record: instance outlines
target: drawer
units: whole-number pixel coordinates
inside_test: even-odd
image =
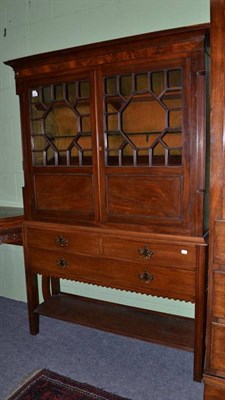
[[[61,230],[62,229],[56,230],[33,228],[27,228],[27,239],[29,247],[38,247],[42,248],[55,250],[62,249],[66,251],[73,252],[78,254],[93,255],[98,255],[100,252],[100,241],[99,236],[89,233],[88,234],[81,232],[76,232]]]
[[[214,369],[219,370],[225,372],[225,366],[224,362],[225,356],[225,344],[224,346],[225,340],[225,327],[223,324],[213,323],[212,326],[212,330],[211,351],[211,367]]]
[[[138,241],[120,238],[105,238],[103,241],[103,251],[105,256],[117,259],[122,259],[137,262],[142,262],[149,265],[153,264],[156,265],[168,266],[180,268],[195,269],[196,263],[196,250],[195,246],[177,245],[160,243],[153,243],[149,241]]]
[[[30,248],[28,252],[28,265],[35,273],[75,280],[120,289],[141,293],[149,294],[194,302],[195,296],[195,271],[180,269],[171,269],[166,267],[152,266],[145,267],[140,264],[121,261],[97,257],[88,257],[67,252],[57,251],[52,251],[36,248]]]
[[[214,280],[213,307],[213,317],[221,318],[225,318],[225,272],[219,271],[218,271],[214,273]]]

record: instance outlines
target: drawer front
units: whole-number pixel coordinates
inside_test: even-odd
[[[58,277],[110,287],[141,293],[149,294],[194,302],[195,296],[195,271],[180,269],[172,269],[165,267],[152,266],[147,267],[143,265],[135,263],[131,263],[98,257],[88,257],[67,252],[57,251],[48,251],[44,249],[30,248],[28,252],[28,266],[34,271],[32,272]]]
[[[61,249],[65,251],[73,252],[78,254],[93,255],[98,255],[100,252],[100,241],[99,236],[92,234],[88,234],[68,231],[62,230],[53,230],[33,228],[28,228],[27,233],[28,247],[38,247],[48,249],[57,250]]]
[[[214,248],[214,261],[215,263],[224,264],[225,262],[225,254],[224,241],[225,229],[225,225],[224,221],[216,221],[214,230],[215,228],[214,235],[215,233]]]
[[[128,260],[136,262],[142,262],[148,265],[158,265],[175,267],[180,268],[194,269],[196,265],[196,248],[189,246],[165,244],[152,243],[148,241],[138,241],[120,238],[119,239],[109,238],[105,238],[103,241],[103,251],[105,256],[120,259]]]
[[[224,363],[225,355],[225,344],[224,346],[225,340],[225,326],[221,324],[216,323],[212,323],[212,330],[211,351],[211,367],[214,369],[222,371],[225,373],[225,367]]]
[[[219,271],[218,271],[214,273],[214,286],[213,305],[213,316],[219,318],[225,318],[225,272]]]

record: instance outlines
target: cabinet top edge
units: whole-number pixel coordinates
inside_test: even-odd
[[[210,27],[210,23],[200,24],[152,32],[118,38],[99,42],[96,42],[79,46],[56,50],[27,56],[10,60],[4,62],[5,65],[9,65],[16,71],[33,64],[43,65],[47,60],[51,59],[52,64],[53,63],[63,56],[67,58],[74,57],[84,56],[84,53],[88,55],[100,54],[103,52],[121,51],[130,45],[134,50],[141,42],[141,46],[156,45],[162,41],[163,44],[166,36],[167,41],[173,40],[178,43],[187,40],[194,40],[201,39],[203,42],[209,35]]]

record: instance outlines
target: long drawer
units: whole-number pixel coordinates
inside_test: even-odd
[[[176,269],[154,265],[148,266],[140,263],[128,262],[99,257],[84,256],[59,250],[55,251],[38,248],[29,248],[28,253],[29,267],[33,272],[56,277],[69,279],[116,288],[160,296],[189,301],[194,301],[195,297],[195,271],[180,268]]]

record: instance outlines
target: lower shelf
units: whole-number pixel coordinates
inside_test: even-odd
[[[39,305],[35,312],[41,315],[47,316],[110,332],[163,345],[170,347],[183,349],[189,351],[194,351],[194,320],[190,318],[181,317],[168,314],[159,313],[123,305],[91,299],[79,296],[71,295],[64,293],[60,293],[59,295],[53,296]]]

